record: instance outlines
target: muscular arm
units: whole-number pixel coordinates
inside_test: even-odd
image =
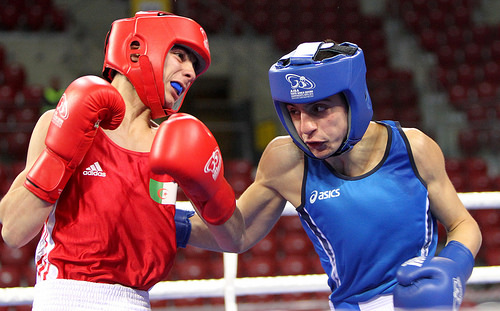
[[[243,222],[239,222],[240,226],[234,226],[231,235],[241,237],[234,249],[223,249],[211,238],[207,238],[207,227],[198,217],[192,220],[193,227],[189,244],[200,247],[218,251],[244,252],[253,246],[269,233],[281,215],[286,202],[289,201],[297,207],[300,202],[300,194],[303,169],[303,156],[289,138],[280,137],[272,141],[267,147],[262,156],[258,166],[255,181],[240,197],[237,202],[237,211],[230,221],[235,217],[242,217]]]
[[[480,230],[476,222],[464,206],[458,196],[454,187],[446,173],[444,157],[440,148],[433,140],[421,132],[415,129],[407,129],[405,131],[410,143],[417,167],[419,173],[426,183],[428,188],[431,211],[444,226],[447,232],[447,243],[453,240],[460,242],[466,246],[475,257],[481,245],[481,235]]]
[[[48,126],[52,117],[53,111],[49,111],[42,115],[36,125],[33,131],[29,146],[25,168],[15,179],[9,190],[0,203],[0,221],[3,225],[2,230],[2,237],[7,244],[13,247],[21,247],[27,243],[38,234],[48,216],[52,209],[52,205],[40,199],[23,186],[27,173],[45,147],[44,143],[47,132]]]

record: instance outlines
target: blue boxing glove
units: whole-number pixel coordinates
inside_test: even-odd
[[[472,272],[474,265],[474,258],[470,250],[461,243],[457,241],[451,241],[441,252],[438,257],[417,257],[409,260],[400,267],[397,272],[397,279],[398,283],[395,288],[393,293],[394,297],[394,306],[396,310],[441,310],[458,311],[464,295],[466,283]]]
[[[194,211],[178,209],[176,209],[174,220],[176,225],[176,242],[178,248],[185,248],[188,242],[191,232],[191,222],[189,218],[193,216],[195,213]]]

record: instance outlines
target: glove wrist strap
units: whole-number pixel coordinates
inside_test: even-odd
[[[458,241],[452,240],[443,249],[440,253],[438,257],[444,257],[452,260],[457,263],[457,268],[458,266],[466,282],[472,273],[474,265],[474,257],[470,250],[464,245]]]

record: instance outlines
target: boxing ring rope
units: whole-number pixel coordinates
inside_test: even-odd
[[[312,292],[329,292],[326,274],[320,274],[266,277],[254,277],[236,278],[238,254],[224,253],[224,278],[218,279],[167,281],[161,282],[152,287],[149,292],[151,300],[157,300],[191,298],[225,297],[225,311],[237,311],[236,296],[271,294],[303,293]],[[472,192],[458,194],[467,209],[471,210],[494,209],[500,208],[500,192]],[[32,303],[34,292],[34,287],[17,287],[15,288],[0,288],[0,306],[28,305]],[[500,266],[488,266],[484,267],[475,267],[467,285],[500,283]],[[288,203],[284,211],[283,216],[296,215],[295,209]],[[186,209],[192,209],[190,202],[178,202],[177,208]]]

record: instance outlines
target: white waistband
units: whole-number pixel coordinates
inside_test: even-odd
[[[35,295],[33,305],[33,310],[38,311],[51,310],[49,311],[68,310],[86,310],[147,311],[151,310],[149,299],[149,293],[146,291],[137,290],[116,284],[107,284],[73,280],[59,279],[38,282],[35,286]]]
[[[349,310],[372,311],[394,311],[393,297],[392,293],[391,294],[378,296],[368,301],[359,303],[358,302],[357,306],[353,306],[353,308],[348,308]],[[330,307],[331,311],[342,311],[345,309],[339,308],[335,308],[330,300]]]

